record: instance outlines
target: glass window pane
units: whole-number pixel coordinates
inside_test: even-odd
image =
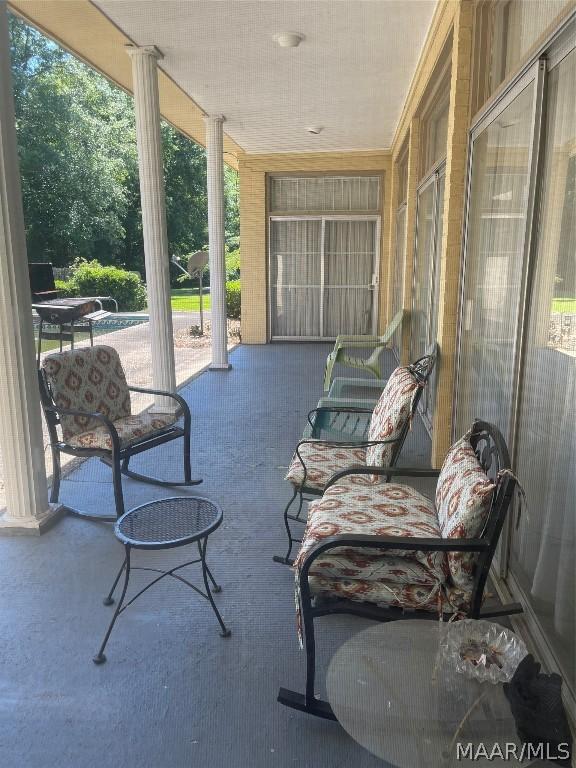
[[[271,221],[271,249],[270,268],[272,316],[272,336],[316,337],[320,336],[321,228],[321,222],[317,220],[308,221]]]
[[[351,211],[376,212],[380,209],[380,176],[315,176],[310,177],[273,177],[270,182],[270,210],[276,213],[297,212]]]
[[[510,568],[541,624],[571,686],[575,689],[575,570],[576,426],[576,88],[576,50],[550,73],[548,82],[547,125],[537,255],[531,299],[517,443],[517,473],[526,491],[529,506],[512,538]]]
[[[474,141],[470,204],[467,227],[467,246],[462,325],[460,339],[460,358],[456,425],[458,434],[465,432],[476,416],[497,424],[505,436],[509,437],[513,375],[523,263],[523,253],[526,225],[534,86],[531,82],[490,124]]]
[[[334,337],[341,333],[352,334],[372,334],[373,304],[375,290],[372,280],[375,271],[376,249],[376,221],[325,221],[324,252],[324,302],[323,313],[324,335],[328,337]]]

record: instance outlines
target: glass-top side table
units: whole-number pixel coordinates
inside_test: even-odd
[[[339,722],[354,739],[372,753],[399,768],[448,768],[454,766],[521,765],[513,759],[504,760],[484,758],[483,752],[493,756],[494,750],[520,748],[513,718],[501,684],[481,683],[456,672],[438,657],[441,626],[438,621],[402,620],[375,626],[359,633],[341,646],[331,661],[327,677],[328,699]]]

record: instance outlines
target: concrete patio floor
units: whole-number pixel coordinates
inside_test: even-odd
[[[240,346],[231,354],[232,371],[203,374],[181,390],[193,413],[192,448],[194,472],[204,478],[203,486],[181,492],[215,499],[224,508],[225,522],[209,539],[208,560],[224,591],[215,597],[233,636],[223,640],[209,605],[180,583],[167,579],[145,594],[120,617],[107,649],[108,663],[96,668],[92,661],[111,615],[102,602],[124,554],[110,526],[67,517],[40,538],[0,538],[0,635],[0,764],[9,768],[190,768],[260,768],[298,766],[302,768],[370,768],[384,764],[355,743],[337,723],[319,720],[281,707],[275,700],[280,685],[303,690],[305,656],[298,648],[294,617],[292,570],[272,562],[272,555],[285,553],[285,538],[281,513],[290,491],[282,476],[305,422],[306,414],[321,395],[323,367],[328,344],[277,344],[260,347]],[[73,472],[63,483],[61,500],[85,508],[110,510],[114,506],[109,469],[92,459]],[[352,617],[328,617],[318,621],[320,691],[330,656],[343,641],[370,623]],[[134,466],[174,477],[180,466],[180,440],[134,460]],[[406,442],[402,464],[427,465],[430,443],[418,418]],[[174,493],[125,479],[126,508]],[[136,566],[184,562],[186,550],[135,554]],[[147,575],[135,571],[131,593],[146,582]]]

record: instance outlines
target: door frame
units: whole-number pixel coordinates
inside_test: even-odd
[[[431,169],[422,180],[416,190],[416,213],[412,284],[412,298],[411,311],[414,315],[414,304],[416,296],[416,271],[418,259],[418,227],[421,195],[429,186],[433,185],[432,218],[431,255],[427,278],[428,282],[428,289],[426,299],[426,348],[437,340],[431,338],[432,322],[432,315],[434,308],[436,271],[439,266],[439,252],[438,231],[439,217],[443,217],[443,210],[440,210],[439,192],[440,180],[446,173],[446,158],[442,158]],[[419,404],[418,408],[427,431],[431,434],[433,414],[427,409],[430,403],[426,397],[430,384]],[[410,354],[412,358],[412,335],[413,325],[411,322]],[[438,311],[438,304],[435,310]]]
[[[324,335],[314,336],[279,336],[273,334],[273,305],[272,301],[273,287],[271,278],[272,270],[272,224],[276,221],[321,221],[320,246],[320,306],[319,310],[320,320],[320,330],[323,331],[324,296],[325,286],[325,226],[327,221],[375,221],[375,239],[374,260],[370,290],[373,294],[371,332],[376,335],[378,325],[379,291],[381,251],[381,214],[334,214],[325,214],[298,215],[269,215],[268,220],[268,314],[271,341],[333,341],[337,337]]]

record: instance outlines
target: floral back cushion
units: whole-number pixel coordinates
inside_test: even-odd
[[[41,364],[52,390],[56,406],[62,408],[101,413],[112,421],[131,415],[130,395],[125,376],[117,351],[111,347],[100,345],[63,352],[47,356]],[[102,426],[102,422],[82,416],[61,416],[63,438],[66,442],[73,436],[87,430]]]
[[[368,441],[383,440],[393,440],[399,437],[410,418],[413,397],[420,384],[410,370],[406,367],[397,367],[388,380],[375,408],[371,418],[368,434]],[[384,445],[367,447],[366,464],[370,466],[386,466],[390,465],[394,451],[395,443],[389,443]]]
[[[463,437],[451,447],[446,457],[438,479],[435,500],[441,534],[443,538],[474,538],[481,534],[486,523],[491,506],[495,485],[485,473],[467,437]],[[474,572],[477,555],[473,553],[449,553],[448,562],[453,583],[468,592],[472,589]]]

